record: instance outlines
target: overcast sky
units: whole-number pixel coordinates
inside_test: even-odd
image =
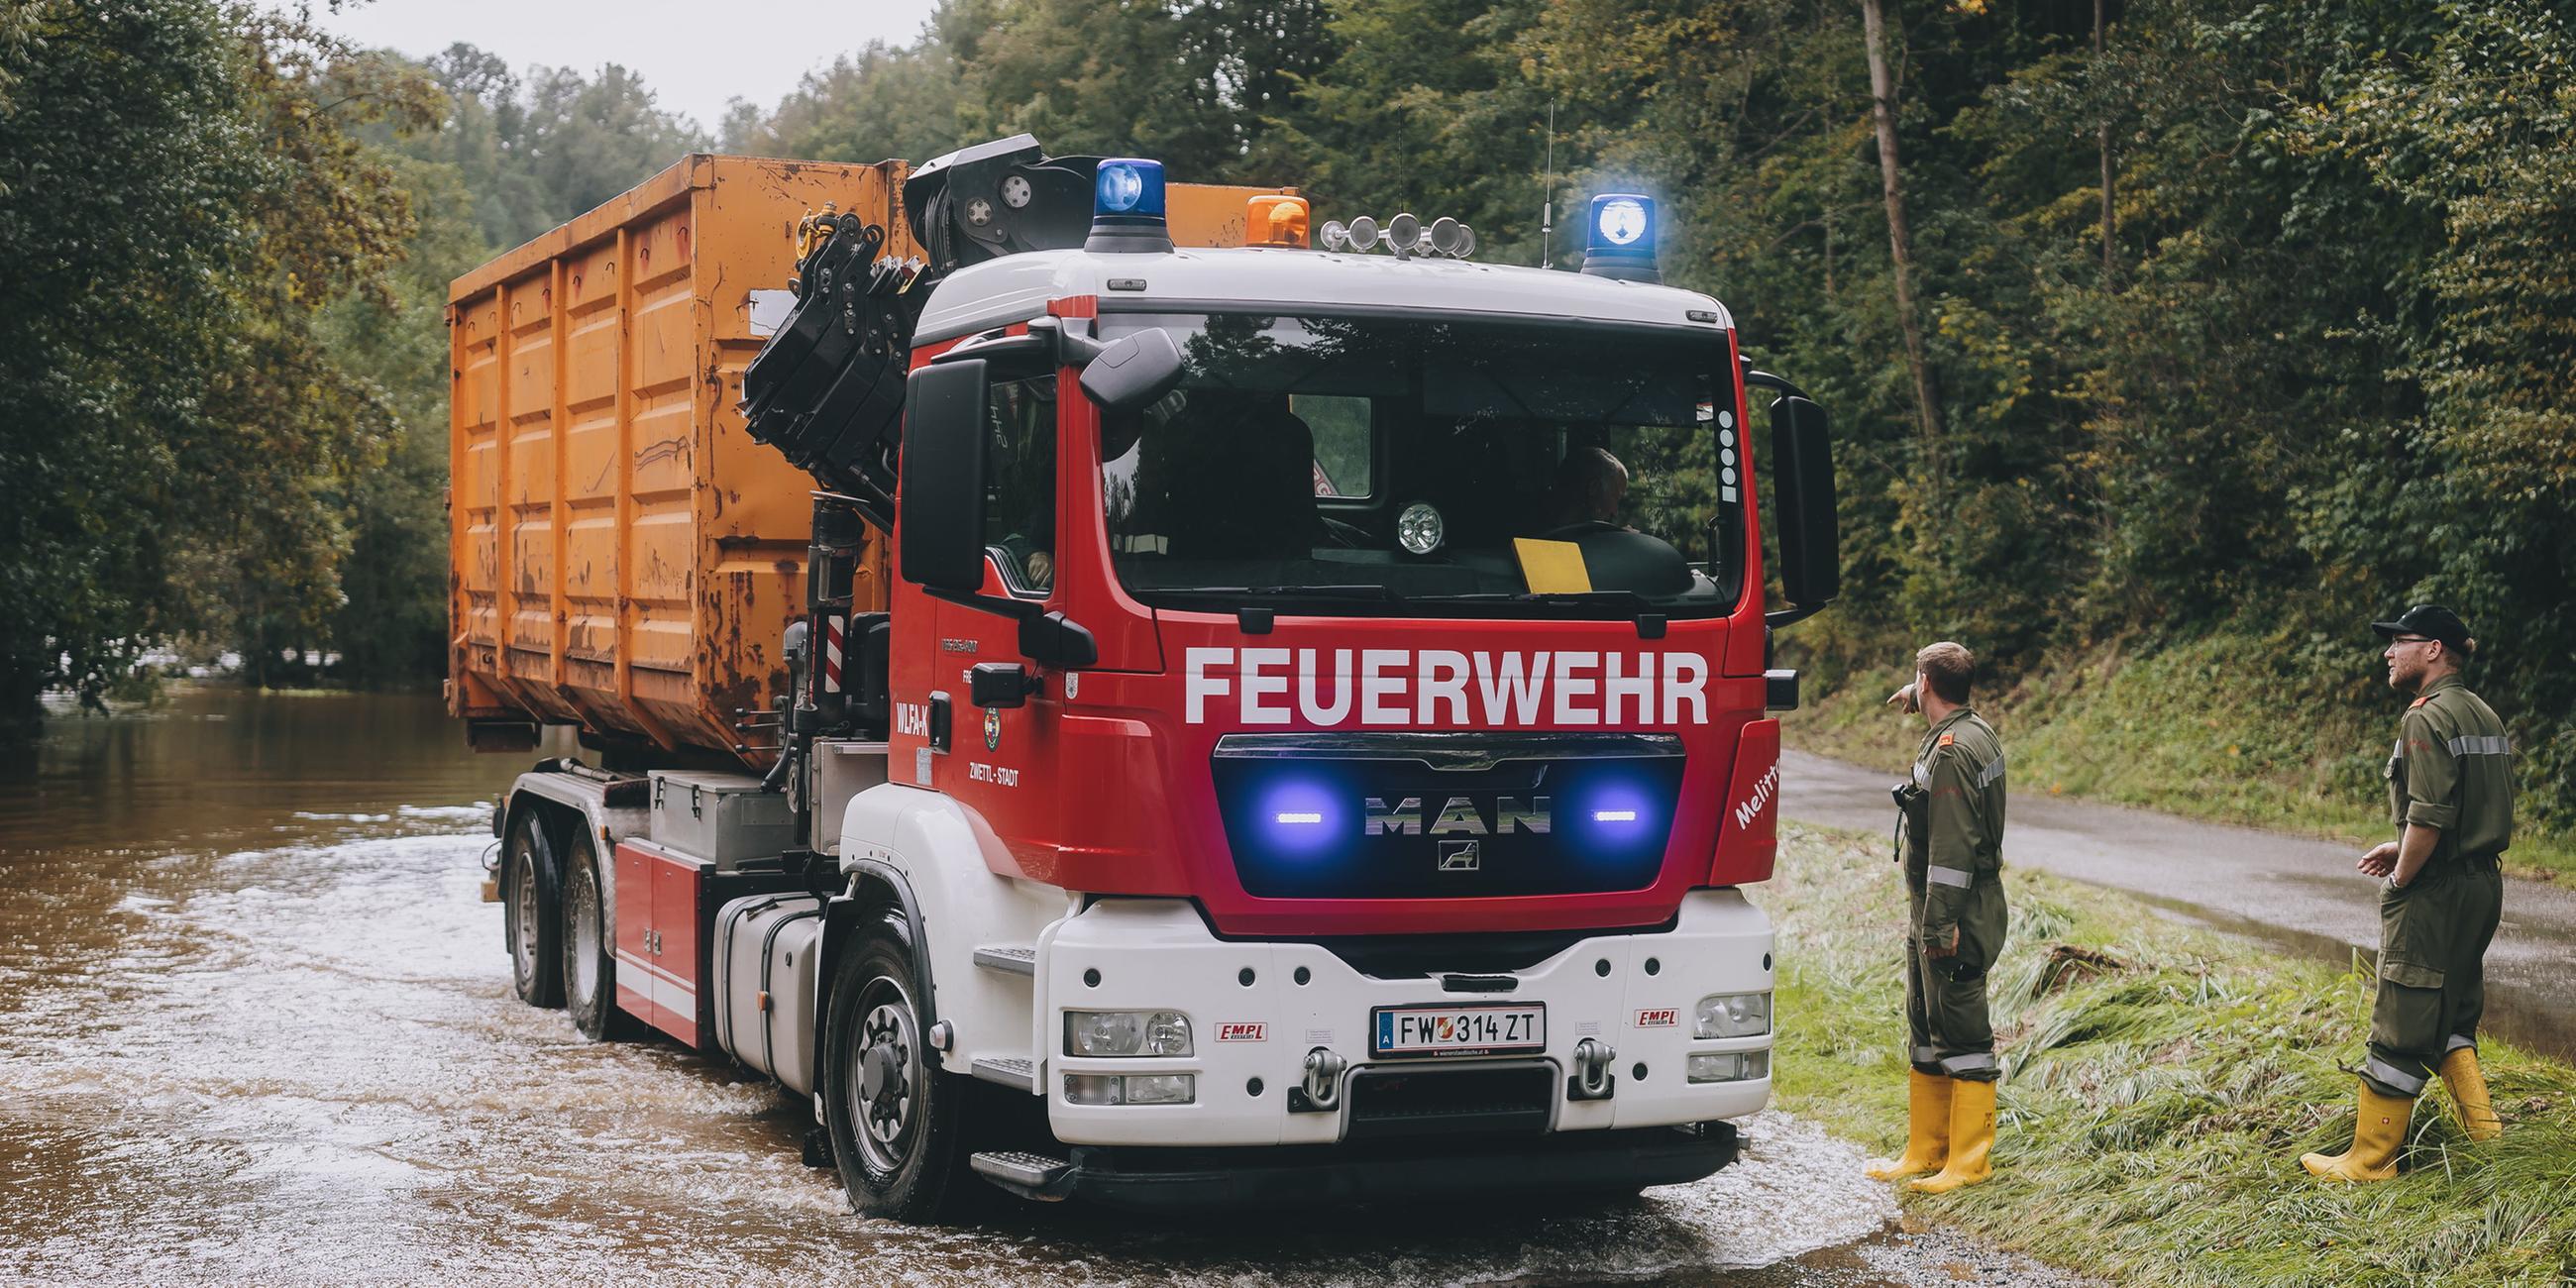
[[[808,71],[873,39],[909,44],[918,34],[937,0],[376,0],[331,13],[319,2],[313,6],[322,25],[365,44],[424,58],[460,41],[477,45],[522,71],[531,64],[572,67],[587,74],[612,61],[638,72],[664,108],[691,116],[711,131],[720,123],[727,100],[739,96],[770,108]]]

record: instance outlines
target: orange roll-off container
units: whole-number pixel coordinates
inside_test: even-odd
[[[888,229],[887,255],[919,254],[899,206],[905,162],[852,165],[693,155],[615,199],[451,283],[450,706],[478,745],[508,750],[530,745],[537,723],[572,723],[609,742],[725,751],[736,745],[735,712],[764,705],[787,684],[781,632],[802,614],[813,479],[749,435],[738,407],[742,369],[764,342],[754,317],[774,326],[795,264],[797,222],[830,204]],[[883,607],[883,552],[872,545],[854,583],[855,612]]]
[[[765,708],[787,683],[783,630],[803,615],[813,479],[750,435],[739,409],[742,371],[788,306],[800,220],[829,206],[886,228],[885,257],[922,255],[901,203],[910,163],[840,164],[698,154],[451,283],[448,314],[451,343],[451,543],[449,707],[478,748],[528,749],[540,724],[575,724],[598,741],[643,752],[733,754],[737,712]],[[1169,192],[1172,237],[1183,246],[1242,246],[1248,200],[1280,189],[1174,183]],[[872,533],[854,574],[852,612],[885,607],[885,549]]]

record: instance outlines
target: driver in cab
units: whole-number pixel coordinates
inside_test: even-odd
[[[1559,464],[1550,491],[1545,523],[1537,542],[1517,542],[1530,590],[1535,593],[1631,591],[1644,595],[1674,595],[1692,590],[1693,576],[1685,557],[1668,542],[1617,521],[1629,487],[1630,472],[1617,456],[1599,445],[1573,446]],[[1544,549],[1554,546],[1563,556]]]

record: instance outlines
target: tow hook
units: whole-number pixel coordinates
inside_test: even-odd
[[[1572,1101],[1609,1099],[1614,1094],[1616,1078],[1609,1070],[1618,1056],[1614,1046],[1594,1038],[1584,1038],[1577,1043],[1572,1054],[1571,1064],[1573,1071],[1567,1083],[1567,1098]]]
[[[1341,1076],[1348,1068],[1348,1061],[1325,1047],[1315,1047],[1305,1057],[1302,1083],[1289,1089],[1288,1106],[1291,1113],[1310,1113],[1329,1112],[1337,1108]]]

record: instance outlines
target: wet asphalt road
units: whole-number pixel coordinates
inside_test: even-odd
[[[2174,817],[2145,810],[2018,792],[2011,797],[2004,861],[2140,895],[2180,917],[2259,937],[2339,964],[2378,947],[2380,884],[2354,871],[2364,839],[2345,844]],[[2488,1028],[2515,1042],[2568,1059],[2576,1054],[2576,890],[2507,878],[2501,927],[2487,957]],[[1886,834],[1894,819],[1888,788],[1903,772],[1900,749],[1885,767],[1864,767],[1796,751],[1783,752],[1782,812],[1799,821]]]

